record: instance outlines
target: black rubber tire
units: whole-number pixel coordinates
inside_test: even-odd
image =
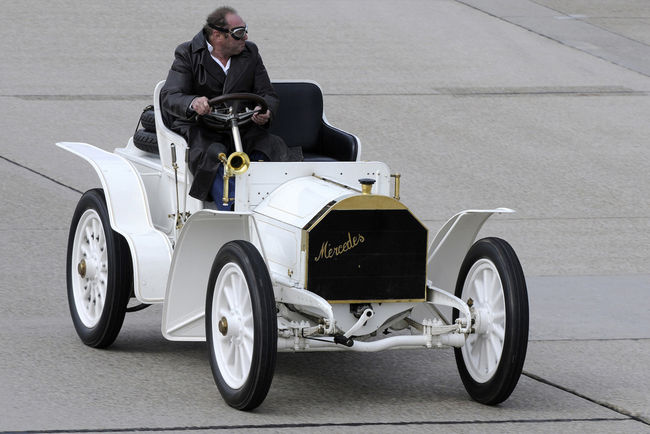
[[[92,189],[83,194],[76,207],[72,220],[69,235],[66,266],[67,290],[69,306],[74,327],[83,343],[89,346],[97,348],[105,348],[112,344],[118,335],[123,323],[133,284],[133,277],[131,257],[127,242],[122,236],[111,229],[109,217],[103,190],[99,189]],[[107,269],[106,274],[106,293],[104,299],[104,304],[97,324],[91,327],[86,326],[80,317],[74,294],[74,283],[73,278],[77,278],[78,268],[77,261],[73,259],[73,249],[75,244],[82,243],[81,239],[75,239],[76,232],[81,218],[89,210],[94,210],[99,217],[106,244]],[[102,235],[93,234],[93,237]]]
[[[140,120],[142,126],[146,131],[154,133],[156,132],[155,115],[153,108],[142,111],[141,115]]]
[[[218,252],[212,266],[206,295],[206,337],[208,342],[210,363],[215,382],[225,402],[232,407],[241,410],[251,410],[259,406],[264,400],[271,386],[277,358],[277,324],[275,300],[271,280],[265,263],[257,249],[248,241],[236,240],[225,244]],[[220,318],[213,318],[212,306],[216,288],[217,279],[225,265],[232,263],[238,265],[243,273],[248,289],[252,307],[253,325],[253,345],[250,370],[246,379],[241,387],[234,389],[227,384],[221,372],[215,353],[216,347],[212,329],[213,320],[219,322]]]
[[[506,323],[501,357],[494,373],[489,379],[483,382],[476,381],[468,371],[461,348],[455,348],[456,363],[463,383],[470,396],[476,401],[489,405],[495,405],[504,401],[511,395],[521,375],[526,355],[528,339],[529,313],[527,290],[524,274],[519,261],[512,247],[504,240],[497,238],[486,238],[478,241],[471,247],[461,267],[455,291],[455,295],[467,302],[463,297],[463,289],[466,278],[472,266],[481,259],[487,259],[495,265],[502,285],[505,304],[505,318]],[[459,314],[458,310],[453,309],[453,321],[458,318]]]
[[[142,129],[138,129],[134,134],[133,139],[134,144],[137,148],[149,153],[158,154],[159,152],[156,133],[153,133]]]

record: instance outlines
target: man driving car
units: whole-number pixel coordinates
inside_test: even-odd
[[[218,158],[219,153],[229,154],[235,150],[229,131],[219,131],[208,127],[207,122],[202,122],[202,117],[210,113],[209,100],[218,96],[235,93],[253,93],[263,98],[268,106],[267,112],[258,112],[252,116],[252,121],[240,128],[243,150],[249,154],[251,161],[279,161],[300,160],[295,151],[290,152],[282,138],[268,133],[267,128],[279,106],[279,99],[272,86],[256,45],[248,40],[248,27],[234,9],[225,6],[217,9],[209,15],[203,28],[193,39],[178,46],[175,52],[175,58],[161,93],[162,116],[166,125],[187,139],[189,147],[189,168],[194,178],[189,194],[198,199],[206,201],[212,199],[216,202],[219,209],[232,209],[221,204],[221,196],[223,189],[223,167]],[[233,198],[234,188],[229,188]]]

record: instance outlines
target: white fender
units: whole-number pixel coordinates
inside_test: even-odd
[[[162,331],[165,338],[169,340],[196,341],[205,341],[205,326],[204,322],[207,286],[213,262],[220,248],[229,241],[238,240],[250,241],[256,244],[256,239],[251,240],[251,233],[256,234],[255,223],[250,213],[243,213],[209,210],[201,210],[192,215],[184,225],[175,247],[169,274],[163,310]]]
[[[124,158],[85,143],[61,142],[56,145],[86,160],[95,170],[101,182],[105,195],[111,227],[116,232],[124,236],[130,248],[133,263],[134,293],[139,301],[147,303],[162,302],[164,294],[172,251],[171,243],[166,235],[154,228],[151,217],[146,192],[140,176],[130,163]]]
[[[506,208],[499,208],[491,210],[466,210],[457,214],[447,221],[437,234],[429,245],[427,263],[427,279],[431,281],[434,287],[440,288],[450,293],[454,294],[459,271],[466,254],[474,242],[479,231],[487,219],[494,213],[512,213],[516,211]]]

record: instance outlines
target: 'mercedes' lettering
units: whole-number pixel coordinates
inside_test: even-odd
[[[321,260],[327,260],[340,255],[349,251],[365,241],[365,239],[361,233],[353,237],[348,231],[348,239],[344,242],[337,245],[331,246],[329,240],[322,243],[318,256],[314,257],[314,261],[317,262]]]

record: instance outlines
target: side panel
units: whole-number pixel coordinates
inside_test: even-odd
[[[62,142],[58,146],[87,160],[96,171],[104,190],[112,229],[125,237],[129,245],[133,261],[134,291],[138,300],[147,303],[162,302],[164,294],[172,251],[172,247],[167,236],[153,227],[145,188],[139,175],[130,163],[121,157],[84,143]]]
[[[454,293],[456,282],[460,268],[467,252],[474,242],[478,233],[486,220],[494,213],[513,213],[513,210],[505,208],[498,208],[493,210],[468,210],[460,212],[446,222],[437,234],[429,246],[427,264],[427,277],[432,283],[434,287],[440,288],[452,294]]]
[[[226,243],[233,240],[243,240],[250,241],[250,233],[255,230],[252,218],[249,214],[203,210],[192,215],[183,227],[175,247],[170,269],[163,311],[162,332],[168,340],[205,341],[205,328],[204,321],[207,286],[212,264],[220,248]]]
[[[279,276],[284,279],[291,279],[294,284],[304,285],[304,277],[302,271],[301,259],[300,255],[301,251],[301,239],[302,233],[299,229],[284,223],[267,217],[262,215],[255,214],[255,219],[259,233],[260,241],[257,242],[265,247],[265,256],[272,278]]]

